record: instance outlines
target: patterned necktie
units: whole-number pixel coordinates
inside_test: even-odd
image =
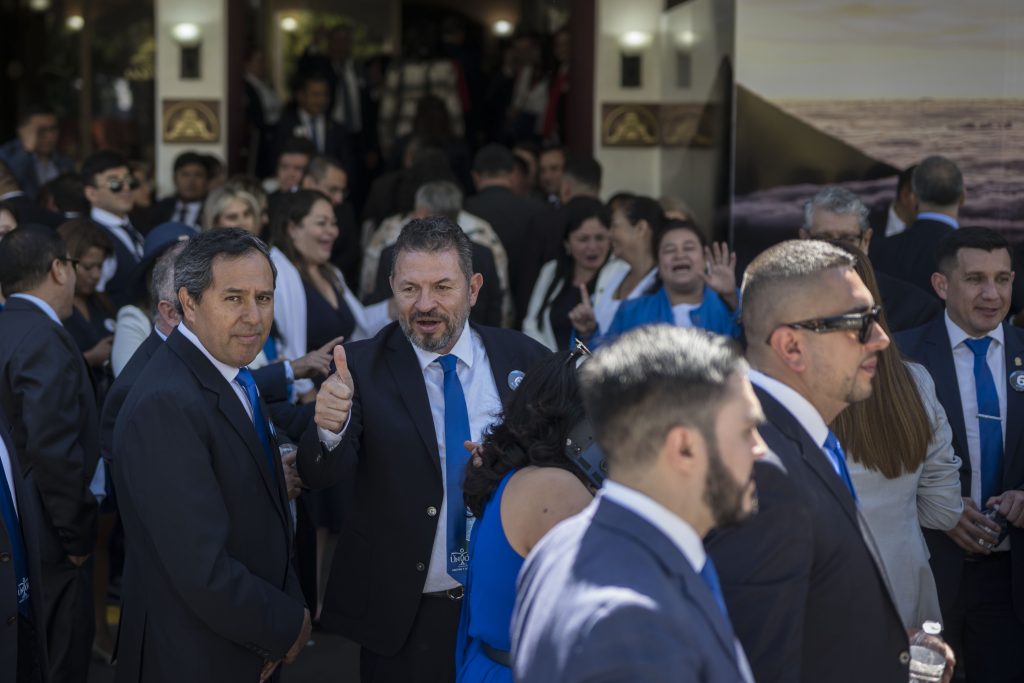
[[[245,391],[253,413],[253,423],[259,439],[263,447],[267,461],[272,477],[276,478],[276,460],[269,436],[269,424],[263,414],[258,391],[253,375],[247,367],[243,367],[238,372],[236,380]]]
[[[132,226],[130,222],[126,221],[120,226],[128,234],[134,245],[134,250],[137,257],[141,259],[144,253],[144,237]]]
[[[444,372],[443,388],[444,402],[444,436],[446,463],[445,467],[447,530],[447,573],[458,582],[464,584],[468,566],[467,517],[462,488],[464,474],[469,455],[463,443],[471,438],[468,410],[462,385],[457,374],[457,357],[451,354],[437,358]]]
[[[978,409],[978,420],[980,447],[981,503],[983,508],[988,498],[1001,493],[1003,449],[1003,439],[1001,413],[998,395],[993,377],[987,361],[987,354],[992,340],[989,336],[981,339],[968,339],[964,342],[974,355],[973,372],[974,376]]]
[[[30,617],[29,585],[26,550],[20,522],[13,503],[12,486],[9,485],[4,468],[0,465],[0,510],[10,543],[17,583],[18,612],[24,617]]]
[[[855,502],[859,501],[850,475],[847,467],[845,453],[835,434],[830,429],[828,435],[824,444],[823,448],[832,462],[834,468],[853,498]]]

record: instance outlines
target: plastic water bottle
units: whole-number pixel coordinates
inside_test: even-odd
[[[922,626],[922,630],[915,634],[910,642],[910,682],[919,681],[933,683],[937,683],[941,681],[945,670],[946,662],[945,650],[939,635],[942,629],[940,623],[933,621],[925,621]]]

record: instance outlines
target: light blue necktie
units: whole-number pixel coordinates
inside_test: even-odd
[[[463,443],[471,438],[468,410],[462,385],[456,372],[457,357],[449,354],[437,358],[444,372],[443,386],[444,402],[444,437],[446,460],[445,474],[447,503],[446,507],[447,519],[447,574],[464,585],[468,566],[468,557],[466,533],[467,522],[462,487],[465,469],[470,456]]]
[[[965,343],[974,355],[973,371],[975,380],[978,409],[978,419],[980,446],[981,504],[983,508],[990,496],[1001,494],[1001,477],[1003,454],[1003,439],[1001,415],[998,395],[993,377],[987,361],[987,354],[992,340],[989,336],[981,339],[966,339]]]
[[[269,436],[269,425],[263,413],[255,380],[251,372],[247,367],[243,367],[238,372],[236,380],[245,391],[252,410],[254,426],[265,453],[272,477],[276,479],[276,457]]]
[[[855,502],[859,501],[850,475],[847,467],[845,453],[836,435],[830,429],[823,447],[830,458],[837,473],[849,491]]]
[[[17,583],[17,595],[18,611],[23,617],[30,618],[30,599],[26,549],[19,519],[14,506],[12,492],[13,482],[8,483],[4,469],[0,465],[0,510],[10,543]]]

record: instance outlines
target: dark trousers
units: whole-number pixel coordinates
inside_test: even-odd
[[[360,683],[449,683],[455,680],[455,647],[462,601],[446,598],[422,597],[418,611],[410,633],[401,650],[394,657],[384,657],[363,647],[360,651]]]
[[[997,552],[987,557],[965,562],[957,598],[953,608],[946,616],[945,638],[955,651],[957,659],[957,679],[969,683],[1019,683],[1024,680],[1024,659],[1019,651],[1024,643],[1024,624],[1014,612],[1011,591],[1012,566],[1009,552]]]
[[[40,659],[39,643],[37,639],[39,635],[31,621],[19,615],[18,620],[18,642],[16,683],[41,683],[45,680]]]
[[[92,560],[87,561],[83,567],[77,569],[64,557],[57,565],[43,564],[42,575],[49,669],[51,683],[86,683],[88,676],[95,625],[92,594]]]

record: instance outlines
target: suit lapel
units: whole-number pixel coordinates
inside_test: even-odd
[[[218,408],[232,428],[245,444],[248,452],[258,470],[268,492],[275,501],[281,502],[279,488],[280,484],[275,481],[269,469],[264,451],[252,421],[242,405],[239,397],[225,379],[195,345],[175,330],[168,338],[167,343],[170,347],[191,369],[205,389],[216,395]],[[285,513],[280,504],[275,506],[286,527],[290,529],[290,524],[286,518]]]
[[[422,370],[411,344],[396,324],[389,336],[387,346],[386,362],[395,384],[395,388],[413,421],[415,427],[434,464],[439,476],[442,476],[436,435]]]
[[[524,371],[528,368],[514,368],[514,361],[508,347],[497,343],[491,333],[491,328],[475,326],[471,324],[470,329],[475,331],[481,336],[488,358],[500,401],[503,406],[513,389],[510,385],[509,376],[515,370]]]
[[[941,315],[931,322],[923,332],[921,347],[921,361],[931,373],[936,389],[936,395],[945,410],[953,435],[954,451],[961,456],[962,463],[960,471],[961,489],[962,496],[970,496],[972,474],[966,439],[965,421],[960,393],[949,336],[945,324],[945,316]]]
[[[1024,458],[1018,456],[1021,446],[1022,431],[1024,426],[1024,394],[1008,385],[1006,389],[1006,435],[1004,455],[1004,489],[1015,488],[1024,484]],[[1024,371],[1024,338],[1016,328],[1004,324],[1004,335],[1006,356],[1005,365],[1008,383],[1010,374],[1017,371]],[[1017,360],[1022,361],[1022,367],[1017,367]]]

